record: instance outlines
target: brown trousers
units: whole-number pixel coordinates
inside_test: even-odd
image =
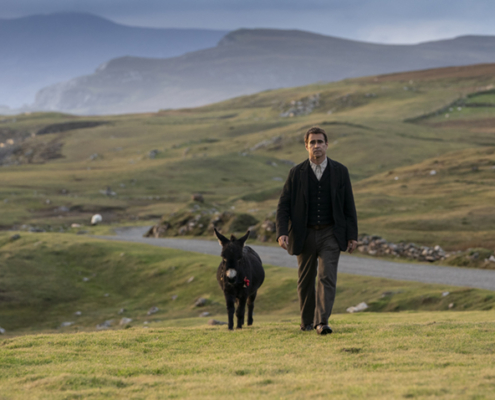
[[[299,267],[298,272],[298,293],[300,302],[301,318],[301,326],[304,327],[311,324],[315,327],[320,324],[327,325],[332,311],[336,293],[337,271],[340,254],[339,246],[335,237],[332,231],[332,226],[321,230],[317,230],[309,228],[302,252],[297,258]],[[315,278],[318,277],[318,281],[315,289]]]

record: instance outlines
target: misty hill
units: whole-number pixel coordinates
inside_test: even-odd
[[[25,103],[32,103],[36,92],[45,86],[81,75],[91,73],[102,63],[112,58],[124,56],[155,57],[164,58],[177,56],[189,52],[215,46],[228,31],[197,29],[155,29],[124,26],[94,15],[79,13],[57,13],[48,15],[38,15],[14,19],[0,19],[0,93],[0,105],[18,107]]]
[[[54,110],[84,114],[98,114],[154,111],[160,109],[198,106],[238,96],[270,89],[304,85],[320,81],[334,81],[346,78],[403,71],[491,62],[495,62],[495,36],[466,36],[453,39],[412,45],[389,45],[365,43],[299,31],[256,29],[252,30],[242,29],[228,34],[215,47],[168,59],[149,59],[130,57],[114,59],[100,66],[94,74],[81,77],[43,89],[37,94],[34,110]]]

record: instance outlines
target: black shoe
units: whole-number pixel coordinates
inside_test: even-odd
[[[313,325],[311,324],[310,324],[303,326],[301,325],[300,329],[302,330],[300,331],[312,331],[313,329]]]
[[[316,327],[317,334],[321,335],[325,335],[330,334],[333,332],[330,326],[321,324]]]

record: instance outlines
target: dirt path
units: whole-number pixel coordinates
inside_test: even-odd
[[[339,272],[343,273],[367,276],[380,277],[398,280],[413,281],[428,283],[477,288],[482,289],[495,290],[495,270],[486,270],[448,267],[417,263],[413,264],[392,262],[374,259],[350,256],[346,254],[342,254],[339,265]],[[216,241],[212,241],[188,239],[164,238],[156,239],[142,237],[148,228],[119,229],[116,236],[95,236],[96,238],[108,240],[127,241],[202,253],[220,256],[220,247]],[[298,268],[296,258],[288,255],[283,249],[277,247],[251,246],[260,256],[264,264],[294,268]]]

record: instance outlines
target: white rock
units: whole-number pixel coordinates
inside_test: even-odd
[[[447,291],[442,293],[442,297],[445,297],[449,295],[451,293]]]
[[[96,214],[92,216],[91,221],[91,225],[96,225],[101,222],[102,222],[102,216],[100,214]]]
[[[97,330],[102,330],[109,329],[113,322],[113,320],[108,320],[101,324],[98,324],[96,327]]]
[[[75,323],[73,322],[64,322],[59,326],[63,328],[63,327],[67,327],[72,325]]]
[[[431,174],[432,176],[437,174],[437,171],[435,170],[431,170],[430,172],[430,176]]]
[[[126,325],[130,323],[131,321],[132,323],[132,319],[130,318],[124,318],[126,317],[122,318],[119,324],[122,325]]]
[[[76,316],[81,316],[82,314],[82,312],[81,311],[77,311],[73,314]]]
[[[90,279],[91,278],[85,277],[83,279],[84,282],[88,282]]]
[[[206,312],[201,313],[200,316],[201,317],[205,317],[210,316],[210,313],[205,311]]]
[[[72,223],[71,226],[71,228],[80,228],[81,226],[80,224],[76,223]]]
[[[495,256],[493,255],[491,255],[488,259],[488,261],[493,262],[495,262]]]
[[[0,334],[5,334],[6,333],[5,329],[4,329],[0,327]]]
[[[370,307],[364,302],[362,302],[355,306],[348,307],[346,311],[350,313],[358,312],[366,310],[366,309]]]
[[[194,277],[195,276],[191,277],[187,280],[187,283],[189,283],[193,282],[194,278]]]

